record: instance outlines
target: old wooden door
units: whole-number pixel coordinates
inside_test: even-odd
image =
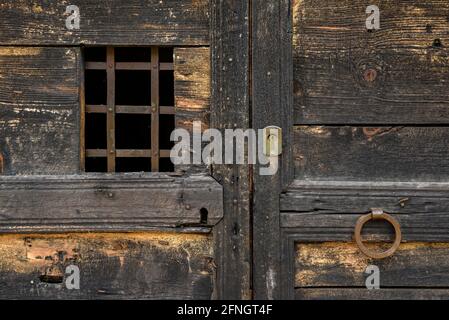
[[[275,2],[253,1],[252,84],[253,101],[252,114],[254,127],[262,128],[269,124],[284,128],[284,152],[281,157],[282,168],[276,176],[263,177],[254,172],[253,252],[254,298],[324,299],[331,298],[371,299],[376,298],[449,298],[448,229],[449,153],[447,147],[449,139],[449,62],[447,45],[449,41],[449,2],[437,0],[428,1],[292,0]],[[397,220],[402,231],[402,243],[392,256],[382,259],[371,258],[362,253],[354,240],[355,224],[361,216],[372,212],[386,212]],[[363,241],[383,242],[371,248],[379,251],[391,246],[395,231],[387,221],[369,222],[363,230]],[[378,6],[380,15],[380,29],[367,30],[366,21],[372,12],[366,8],[370,5]],[[368,290],[366,285],[367,276],[380,276],[380,290]]]

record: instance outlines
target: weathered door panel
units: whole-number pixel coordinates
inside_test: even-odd
[[[295,272],[294,276],[295,288],[295,297],[299,299],[432,299],[447,299],[449,295],[447,288],[449,284],[447,258],[449,247],[449,243],[434,243],[412,242],[403,244],[393,257],[380,261],[370,259],[363,255],[354,243],[336,242],[328,242],[326,243],[300,243],[296,244]],[[367,290],[365,269],[374,263],[381,271],[381,282],[382,288],[378,290]]]
[[[0,267],[0,298],[5,299],[210,299],[214,288],[214,250],[211,235],[152,232],[154,233],[74,234],[39,235],[0,235],[0,253],[2,260]],[[79,289],[68,290],[66,284],[67,279],[66,268],[75,264],[80,270],[80,284]]]
[[[404,124],[445,123],[449,122],[448,101],[449,61],[448,50],[445,44],[449,42],[448,2],[443,0],[421,1],[399,1],[395,0],[366,2],[357,0],[328,0],[324,1],[306,0],[292,0],[294,30],[294,94],[295,124]],[[368,16],[365,12],[368,5],[378,5],[380,10],[381,29],[370,32],[366,29],[365,20]],[[366,71],[373,71],[370,78]]]
[[[224,286],[218,286],[217,264],[223,254],[217,230],[222,226],[224,199],[222,186],[210,176],[210,169],[204,165],[177,167],[174,173],[87,174],[82,172],[85,153],[83,115],[85,111],[83,73],[83,46],[174,46],[173,72],[174,92],[174,111],[178,127],[191,129],[192,121],[202,121],[204,130],[210,126],[211,101],[210,7],[211,1],[74,1],[69,4],[80,7],[80,30],[69,30],[65,24],[69,15],[66,1],[26,1],[3,1],[0,5],[0,41],[0,119],[0,174],[0,229],[0,298],[155,299],[208,299],[224,296],[220,291]],[[80,268],[80,290],[69,290],[66,285],[67,275],[64,269],[71,264]],[[249,274],[246,281],[237,280],[242,286],[249,287]],[[247,239],[244,250],[250,248]],[[248,298],[248,291],[241,290]]]
[[[166,1],[152,0],[143,2],[138,0],[104,0],[100,1],[78,0],[68,3],[64,1],[43,1],[39,2],[27,0],[20,1],[12,0],[4,0],[0,8],[0,28],[3,32],[0,36],[0,43],[11,45],[112,45],[205,45],[209,44],[209,0],[170,0]],[[79,29],[68,29],[65,22],[72,23],[71,17],[74,13],[71,9],[67,9],[69,5],[79,7]]]
[[[80,138],[79,109],[80,48],[33,47],[0,47],[0,152],[3,158],[3,174],[9,175],[42,174],[75,174],[79,172],[79,144]]]
[[[368,32],[365,24],[367,3],[358,0],[336,1],[292,0],[293,42],[293,138],[294,180],[280,195],[281,272],[279,279],[283,297],[293,299],[406,299],[449,298],[445,257],[448,252],[448,210],[447,206],[448,176],[447,127],[448,119],[449,65],[445,44],[448,40],[449,23],[446,18],[449,8],[446,1],[388,1],[369,3],[380,7],[381,29]],[[402,231],[402,244],[393,256],[381,260],[369,258],[361,252],[354,240],[354,231],[357,220],[363,215],[370,213],[375,207],[391,214],[400,224]],[[369,222],[363,230],[362,237],[369,247],[379,250],[390,247],[394,236],[394,228],[384,221]],[[381,290],[366,289],[366,268],[372,264],[379,268]]]

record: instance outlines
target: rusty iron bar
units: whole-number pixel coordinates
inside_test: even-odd
[[[115,105],[115,114],[152,114],[152,106],[133,106]],[[107,113],[107,105],[86,105],[86,113]],[[175,115],[175,107],[171,106],[160,106],[159,109],[160,110],[159,114],[164,115]]]
[[[151,105],[152,109],[151,118],[151,139],[152,159],[151,157],[152,165],[151,163],[152,172],[158,172],[159,170],[159,132],[159,109],[160,105],[159,92],[159,71],[160,73],[159,64],[159,47],[152,47],[151,50]]]
[[[174,63],[165,63],[159,61],[159,47],[151,47],[151,62],[115,62],[115,47],[106,47],[107,51],[106,62],[85,62],[85,70],[105,70],[107,74],[107,105],[85,105],[85,113],[93,113],[106,114],[107,118],[107,149],[85,149],[85,158],[107,158],[107,166],[108,172],[112,173],[116,171],[116,158],[151,158],[151,172],[158,172],[160,167],[160,158],[170,158],[170,150],[160,150],[159,139],[160,115],[175,115],[175,106],[160,106],[160,90],[159,85],[160,71],[174,71]],[[116,70],[128,70],[151,71],[151,106],[139,106],[115,105],[115,96]],[[151,114],[151,149],[116,149],[115,133],[116,127],[116,114]]]
[[[112,173],[116,171],[116,161],[115,138],[115,49],[112,47],[108,47],[107,50],[107,150],[108,156],[107,154],[108,161],[107,159],[108,172]]]

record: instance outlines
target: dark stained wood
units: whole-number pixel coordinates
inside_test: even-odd
[[[387,288],[417,288],[421,287],[434,288],[449,288],[449,275],[446,271],[448,267],[449,243],[412,243],[402,244],[392,257],[380,260],[374,260],[366,257],[360,251],[355,243],[338,243],[297,244],[296,251],[296,271],[295,284],[296,288],[313,287],[365,287],[366,276],[364,272],[369,265],[377,265],[380,270],[380,286]]]
[[[196,47],[192,48],[174,48],[174,55],[175,103],[175,118],[176,128],[184,129],[193,134],[193,122],[198,121],[202,123],[201,128],[203,132],[209,128],[210,124],[211,75],[211,60],[209,47]],[[191,173],[196,172],[209,172],[208,168],[203,164],[194,164],[190,165],[180,165],[176,166],[176,171],[183,171]],[[203,147],[207,144],[208,143],[203,143]]]
[[[373,32],[367,32],[365,25],[367,2],[359,0],[293,0],[294,30],[295,124],[432,124],[449,122],[449,64],[447,43],[449,43],[449,3],[445,0],[420,1],[416,0],[392,0],[371,2],[380,7],[381,29]],[[369,69],[376,70],[377,76],[373,81],[364,80],[364,73]],[[439,41],[441,46],[433,45]]]
[[[214,258],[212,237],[207,235],[163,233],[162,232],[145,233],[26,235],[0,235],[0,251],[3,262],[0,266],[0,298],[5,299],[175,299],[211,299],[214,280]],[[65,285],[66,277],[65,270],[68,265],[77,265],[80,270],[80,290],[68,290]],[[52,280],[58,283],[48,283]]]
[[[253,241],[254,299],[279,299],[281,295],[282,282],[281,263],[281,249],[279,215],[279,195],[283,187],[288,185],[293,176],[293,164],[291,151],[291,134],[293,113],[292,104],[292,76],[291,69],[292,63],[291,50],[290,15],[290,0],[270,1],[254,0],[252,4],[252,93],[252,127],[258,129],[262,129],[268,126],[277,126],[283,128],[283,153],[279,159],[279,169],[276,174],[269,176],[260,175],[260,165],[253,166],[253,182],[254,186],[253,201]]]
[[[0,47],[0,152],[4,158],[4,174],[74,174],[79,172],[80,129],[79,124],[80,72],[80,50],[75,48],[28,47],[24,48]]]
[[[182,178],[151,174],[117,174],[113,175],[91,174],[92,175],[57,176],[0,177],[0,232],[37,232],[69,230],[86,231],[143,230],[158,227],[168,227],[199,226],[201,221],[200,209],[205,208],[208,212],[206,225],[212,226],[219,222],[223,215],[222,187],[210,177],[195,176],[190,178]]]
[[[150,0],[143,3],[139,0],[124,1],[120,0],[103,0],[99,1],[79,0],[69,3],[80,8],[80,30],[67,30],[66,25],[66,20],[69,15],[65,14],[68,3],[63,1],[54,1],[37,3],[30,1],[4,0],[0,8],[0,30],[4,31],[0,36],[0,42],[5,45],[76,45],[80,44],[99,45],[204,45],[209,44],[209,0]]]
[[[296,171],[295,176],[300,179],[315,180],[372,181],[447,181],[449,177],[449,161],[447,145],[449,140],[449,127],[392,127],[370,128],[357,127],[297,126],[295,130],[295,153]]]
[[[449,241],[449,216],[448,197],[449,185],[445,183],[395,183],[363,182],[357,183],[336,181],[332,182],[307,182],[295,181],[287,191],[281,195],[281,227],[298,231],[301,239],[324,241],[335,241],[339,240],[352,241],[354,229],[357,220],[361,215],[371,212],[372,208],[379,208],[395,216],[399,221],[402,229],[404,241]],[[388,224],[381,222],[368,224],[364,230],[364,236],[369,239],[391,240],[393,236],[393,229]]]
[[[304,181],[296,180],[281,196],[281,211],[308,213],[321,213],[334,214],[366,212],[375,207],[382,208],[387,212],[396,213],[423,213],[431,211],[442,212],[449,210],[447,200],[449,188],[449,184],[445,183],[421,182],[402,182],[398,183],[378,182],[348,182],[336,181],[332,182],[318,181]]]
[[[295,290],[295,298],[299,300],[447,300],[449,297],[449,290],[445,289],[430,289],[426,288],[412,289],[406,289],[402,288],[398,289],[367,290],[366,288],[304,288]]]
[[[250,128],[249,68],[250,64],[249,53],[249,24],[250,10],[248,1],[216,0],[211,0],[211,21],[212,78],[211,127],[222,130],[236,127],[243,129]],[[212,172],[214,177],[223,187],[223,200],[224,216],[222,221],[214,229],[214,235],[217,271],[216,291],[213,298],[224,299],[251,299],[251,271],[252,267],[251,254],[251,212],[250,193],[252,188],[249,166],[213,165]]]

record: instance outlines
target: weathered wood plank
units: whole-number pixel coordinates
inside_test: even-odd
[[[92,1],[88,0],[60,1],[42,1],[38,2],[29,0],[4,0],[0,6],[0,44],[7,45],[75,45],[79,44],[102,45],[207,45],[209,41],[209,0],[151,0],[143,2],[139,0],[112,0]],[[80,30],[67,30],[66,25],[66,19],[71,15],[66,13],[66,8],[69,4],[79,6],[80,14]]]
[[[192,48],[174,48],[174,60],[175,102],[176,128],[180,128],[185,129],[192,134],[193,130],[193,121],[201,122],[201,127],[202,131],[209,129],[210,123],[211,74],[210,49],[207,47],[196,47]],[[208,170],[204,164],[188,165],[177,166],[177,170],[192,172],[207,172]]]
[[[254,299],[277,299],[281,297],[282,280],[280,251],[281,247],[279,223],[279,194],[284,186],[288,185],[293,176],[293,169],[291,149],[291,134],[293,123],[292,87],[293,77],[291,68],[292,62],[290,23],[290,1],[272,1],[254,0],[252,4],[252,79],[252,127],[256,129],[262,129],[269,126],[277,126],[283,129],[283,153],[278,159],[279,170],[272,175],[260,175],[261,165],[254,165],[253,170],[253,241]]]
[[[249,18],[250,10],[249,1],[217,0],[212,0],[211,45],[212,67],[211,74],[212,78],[211,127],[221,130],[237,128],[245,129],[250,128],[250,117],[249,76],[250,68],[249,48],[250,34]],[[223,198],[224,216],[223,221],[214,228],[214,232],[217,256],[217,290],[214,298],[223,299],[251,299],[251,272],[252,268],[251,251],[251,183],[249,166],[241,165],[212,165],[212,173],[214,178],[222,184],[224,194]]]
[[[141,174],[119,174],[110,176],[100,175],[5,177],[0,179],[0,232],[37,232],[65,230],[85,231],[90,230],[102,231],[151,229],[155,227],[173,227],[212,226],[219,222],[223,215],[222,187],[210,177],[193,176],[188,178],[178,178],[160,175],[160,176]],[[207,210],[207,221],[203,221],[205,210]],[[203,208],[203,218],[200,212]]]
[[[0,298],[5,299],[211,299],[214,277],[214,266],[212,237],[206,235],[159,233],[118,233],[112,234],[19,235],[0,235]],[[67,290],[65,283],[67,276],[64,271],[68,265],[77,265],[80,271],[80,290]]]
[[[305,244],[299,243],[296,247],[296,268],[295,287],[365,287],[366,276],[365,271],[368,265],[377,265],[380,270],[380,286],[388,288],[400,287],[405,288],[409,287],[414,288],[421,287],[444,288],[449,287],[449,274],[445,271],[449,268],[449,243],[412,243],[402,244],[392,257],[381,260],[373,260],[363,255],[355,243],[321,243]]]
[[[296,177],[300,179],[313,180],[368,181],[447,181],[449,177],[449,161],[447,145],[449,140],[449,127],[393,127],[371,128],[355,127],[297,126],[295,130],[295,145]]]
[[[449,41],[449,3],[445,0],[418,1],[404,0],[371,1],[368,5],[378,5],[380,9],[381,28],[372,32],[367,32],[365,24],[367,2],[358,0],[293,0],[294,30],[295,124],[422,124],[449,123],[449,58],[447,45]],[[364,79],[364,72],[369,69],[375,70],[377,75],[373,81]]]
[[[295,181],[287,191],[281,195],[281,226],[297,231],[302,234],[301,238],[306,238],[325,241],[331,241],[342,240],[351,241],[357,219],[362,215],[371,212],[372,208],[379,208],[395,216],[400,221],[404,241],[449,241],[449,216],[448,197],[449,185],[445,183],[413,183],[351,182]],[[373,222],[364,227],[364,236],[373,239],[392,239],[394,230],[387,223],[379,222]]]
[[[445,183],[400,183],[364,182],[359,183],[321,182],[317,181],[311,182],[304,182],[296,180],[287,191],[281,195],[281,210],[288,212],[327,214],[365,213],[374,208],[381,208],[386,212],[401,214],[415,214],[449,212],[449,184]]]
[[[426,288],[412,289],[391,289],[369,290],[361,288],[304,288],[295,290],[295,298],[298,300],[445,300],[449,299],[449,290],[445,289],[430,289]]]
[[[0,47],[0,151],[4,159],[4,169],[3,174],[67,174],[78,173],[80,164],[79,157],[79,70],[80,50],[75,48],[27,47],[18,48],[8,47]]]

